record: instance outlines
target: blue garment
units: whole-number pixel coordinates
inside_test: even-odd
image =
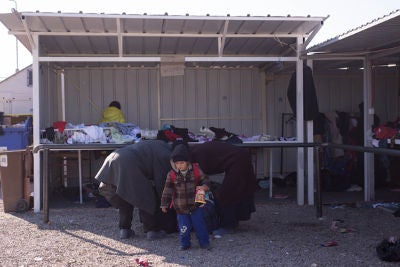
[[[200,247],[204,248],[209,246],[209,236],[206,224],[204,220],[203,215],[201,208],[194,209],[190,214],[178,214],[177,217],[179,227],[179,231],[180,243],[181,247],[191,247],[191,233],[192,227],[195,231],[195,233],[199,243]]]

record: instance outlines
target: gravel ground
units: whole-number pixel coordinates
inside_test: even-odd
[[[276,200],[268,200],[264,191],[262,200],[257,200],[257,210],[249,221],[242,222],[235,233],[226,235],[219,239],[212,239],[212,251],[206,251],[199,248],[193,235],[193,248],[187,251],[179,251],[178,234],[170,234],[167,238],[154,241],[147,240],[136,218],[134,223],[136,235],[133,239],[125,240],[118,239],[117,219],[119,214],[115,208],[95,208],[93,203],[78,204],[50,209],[50,223],[43,223],[43,213],[30,211],[23,213],[4,213],[2,200],[0,200],[0,266],[138,266],[135,260],[139,258],[148,260],[151,266],[396,266],[396,264],[383,262],[376,256],[375,246],[386,237],[399,235],[400,230],[399,218],[387,211],[370,205],[323,206],[323,218],[317,219],[314,206],[298,206],[294,199]],[[325,241],[337,241],[337,246],[327,247],[321,246]],[[331,229],[337,220],[337,229]],[[344,228],[350,232],[343,233]]]

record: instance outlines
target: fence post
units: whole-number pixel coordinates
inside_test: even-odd
[[[320,173],[320,152],[321,148],[320,145],[314,147],[315,151],[314,155],[315,161],[315,196],[316,214],[317,218],[321,218],[322,216],[322,209],[321,192]]]

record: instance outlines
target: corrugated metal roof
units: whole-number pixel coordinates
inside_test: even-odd
[[[310,58],[326,58],[331,57],[342,58],[343,60],[341,64],[346,65],[352,64],[359,67],[363,63],[359,61],[351,63],[345,60],[347,58],[368,56],[373,62],[373,64],[386,64],[398,62],[400,54],[400,10],[396,10],[391,13],[360,26],[314,46],[310,48],[306,51]]]
[[[148,15],[114,14],[57,13],[25,12],[15,12],[7,14],[0,14],[0,20],[18,39],[31,52],[34,45],[34,35],[40,35],[40,57],[94,57],[177,56],[193,56],[208,57],[212,56],[227,57],[254,57],[277,56],[291,57],[296,56],[296,38],[301,37],[309,41],[319,29],[326,18],[318,17],[244,16],[200,16]],[[228,61],[224,63],[222,57],[218,64],[236,64]],[[258,65],[262,64],[256,61]]]

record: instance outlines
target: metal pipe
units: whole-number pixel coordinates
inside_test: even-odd
[[[49,214],[48,195],[48,175],[49,171],[48,158],[49,148],[45,148],[43,151],[43,207],[44,217],[43,219],[44,223],[48,223],[49,221]]]
[[[317,146],[313,149],[315,149],[314,153],[315,163],[315,198],[316,214],[317,218],[321,218],[322,216],[322,207],[321,192],[320,173],[320,148],[321,147]]]
[[[360,146],[344,145],[329,143],[304,143],[289,141],[282,142],[273,141],[269,142],[260,142],[236,144],[234,145],[250,148],[267,148],[271,150],[274,148],[286,148],[295,147],[299,148],[314,147],[316,150],[314,155],[315,159],[315,180],[316,214],[318,218],[322,217],[321,185],[320,180],[320,169],[319,154],[322,147],[328,147],[342,149],[352,151],[368,152],[369,153],[390,155],[400,157],[400,151],[391,149],[367,147]],[[74,144],[70,145],[66,144],[41,144],[33,148],[33,153],[43,152],[43,199],[44,223],[49,222],[48,188],[48,177],[49,173],[48,158],[49,151],[80,150],[114,150],[125,146],[128,144]]]

